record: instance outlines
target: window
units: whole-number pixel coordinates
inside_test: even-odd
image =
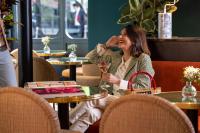
[[[88,33],[87,24],[88,26],[87,21],[88,20],[87,18],[88,0],[81,0],[77,1],[73,0],[65,0],[65,27],[66,25],[65,31],[66,35],[70,38],[87,38],[87,31]]]
[[[87,37],[88,30],[87,26],[88,24],[87,20],[88,16],[87,17],[88,10],[87,12],[88,6],[88,0],[36,0],[32,0],[32,31],[33,45],[33,49],[37,50],[38,49],[42,49],[43,45],[41,45],[41,37],[47,36],[47,35],[51,37],[51,40],[50,45],[51,49],[66,49],[68,44],[76,43],[77,45],[81,45],[81,50],[80,54],[84,54],[87,50],[87,46],[88,42]]]
[[[72,39],[73,38],[87,38],[87,31],[88,33],[87,24],[87,18],[88,0],[77,0],[79,1],[73,0],[65,0],[65,5],[64,10],[59,10],[59,2],[61,3],[63,1],[55,0],[32,0],[32,32],[33,38],[40,38],[41,36],[48,35],[55,35],[58,33],[59,29],[59,21],[61,16],[60,14],[65,14],[64,22],[65,32],[68,37]],[[63,12],[59,14],[59,12],[60,11],[66,11],[63,13]]]
[[[58,33],[59,29],[59,22],[58,5],[58,0],[32,0],[32,34],[33,38],[39,38],[44,35],[56,35]]]

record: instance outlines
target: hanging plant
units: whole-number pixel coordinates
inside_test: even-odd
[[[15,0],[0,0],[0,4],[1,6],[0,7],[2,12],[7,11],[13,10],[12,9],[12,5],[18,4],[16,3],[19,1]]]
[[[3,20],[5,28],[5,32],[8,33],[8,30],[12,28],[14,24],[15,24],[14,19],[12,8],[12,6],[17,4],[18,2],[18,0],[0,0],[0,4],[1,16],[0,16]],[[7,40],[16,40],[12,38],[11,38],[7,38]]]

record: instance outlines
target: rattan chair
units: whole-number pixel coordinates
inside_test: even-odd
[[[90,86],[98,86],[101,78],[101,72],[96,64],[83,64],[82,67],[83,75],[77,75],[77,83],[81,85]]]
[[[38,95],[32,92],[24,90],[23,88],[11,87],[7,87],[3,88],[0,88],[0,133],[78,133],[76,132],[64,130],[61,130],[56,112],[52,109],[47,101]]]
[[[55,81],[59,80],[59,77],[56,72],[52,65],[44,59],[43,58],[39,58],[35,57],[33,59],[33,81]]]
[[[101,78],[101,73],[97,65],[95,64],[84,64],[80,67],[77,67],[76,74],[77,77],[76,80],[78,84],[88,86],[98,86]],[[65,77],[69,78],[70,73],[69,70],[70,69],[66,69],[62,71],[62,76]]]
[[[44,59],[43,58],[33,57],[33,81],[58,81],[59,79],[59,77],[56,72],[52,65]],[[18,64],[16,64],[15,68],[17,79],[18,81]]]
[[[17,60],[18,60],[18,49],[15,49],[10,52],[10,53],[12,56],[13,57]],[[32,54],[32,56],[35,57],[39,57],[35,51],[33,49]]]
[[[100,133],[195,133],[194,129],[189,119],[184,113],[184,112],[174,105],[170,103],[164,99],[161,98],[156,96],[144,95],[128,95],[118,99],[109,105],[106,109],[102,117],[100,124]]]
[[[14,50],[10,52],[10,55],[12,56],[14,63],[13,61],[14,65],[14,69],[15,68],[17,83],[18,81],[18,49],[19,48],[15,49]],[[33,57],[39,57],[36,52],[33,51],[32,54]]]
[[[76,80],[78,84],[86,86],[98,86],[100,82],[101,78],[101,72],[96,64],[92,64],[88,63],[89,64],[85,63],[87,64],[82,64],[82,66],[81,67],[77,67],[76,72]],[[69,70],[70,69],[66,69],[62,71],[62,76],[65,77],[69,78],[70,73]],[[87,53],[85,57],[89,56],[88,55]]]
[[[68,69],[64,69],[62,72],[62,76],[66,78],[69,78],[70,76],[70,70]],[[82,66],[78,67],[76,67],[76,75],[83,75]]]

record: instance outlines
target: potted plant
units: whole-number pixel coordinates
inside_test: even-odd
[[[43,49],[44,53],[50,53],[50,47],[48,46],[50,42],[50,37],[48,36],[44,36],[46,37],[42,37],[41,42],[43,43],[44,47]]]
[[[157,16],[158,12],[164,12],[164,6],[168,4],[170,4],[170,6],[166,6],[167,13],[168,12],[172,12],[176,11],[177,7],[175,5],[171,5],[172,2],[176,3],[179,1],[177,0],[127,0],[129,1],[120,7],[120,11],[121,15],[117,23],[120,24],[132,24],[136,25],[145,29],[147,33],[147,35],[154,36],[157,30],[157,26],[156,28],[157,22]]]
[[[70,52],[69,57],[70,61],[76,61],[77,60],[77,56],[75,52],[76,52],[77,46],[77,44],[71,44],[67,46],[67,50]]]
[[[199,77],[200,70],[199,68],[195,68],[192,66],[187,66],[189,67],[185,67],[183,73],[183,78],[186,82],[186,84],[182,89],[182,96],[184,97],[188,97],[192,98],[190,97],[195,97],[197,93],[196,89],[192,84],[192,82],[196,82],[199,83],[200,75]]]
[[[18,2],[18,0],[0,0],[0,5],[1,15],[0,17],[3,19],[5,27],[5,32],[8,33],[9,31],[9,29],[11,29],[15,23],[14,20],[13,12],[12,10],[12,6],[17,4]],[[7,38],[7,40],[16,40],[13,38]]]

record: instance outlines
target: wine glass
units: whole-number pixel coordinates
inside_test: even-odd
[[[98,66],[102,73],[107,73],[108,70],[111,64],[111,56],[107,55],[99,59],[98,64]],[[105,80],[102,85],[100,87],[101,89],[105,89],[109,87],[110,87],[106,82]]]

